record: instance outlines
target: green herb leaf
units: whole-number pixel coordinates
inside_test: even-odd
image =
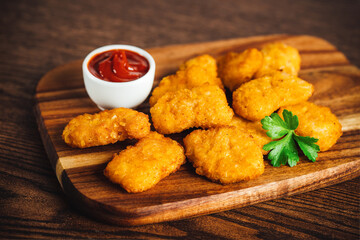
[[[287,134],[289,130],[290,130],[286,124],[280,117],[277,113],[273,113],[270,117],[268,116],[261,120],[262,126],[263,129],[268,130],[266,134],[271,138],[273,139],[277,139],[282,137],[286,134]]]
[[[293,116],[292,112],[285,109],[283,112],[283,117],[285,122],[288,127],[288,129],[293,130],[294,130],[298,127],[299,123],[298,118],[295,114],[295,116]],[[278,113],[277,115],[279,116]]]
[[[317,157],[318,157],[318,153],[320,150],[319,146],[316,144],[315,144],[318,140],[318,139],[310,137],[304,137],[296,135],[294,137],[296,141],[300,148],[308,159],[314,162],[315,162]]]
[[[268,157],[271,161],[271,164],[276,167],[278,167],[282,165],[286,165],[288,162],[290,166],[295,166],[299,160],[298,151],[297,153],[296,145],[292,137],[293,133],[292,132],[288,134],[285,137],[278,141],[273,141],[267,144],[262,148],[267,151],[271,150],[269,154],[268,153]]]
[[[283,116],[284,120],[276,113],[271,114],[270,117],[268,116],[261,120],[262,125],[263,129],[268,130],[267,133],[268,136],[273,139],[281,139],[279,140],[270,142],[262,148],[266,151],[271,151],[268,155],[268,159],[270,159],[273,166],[277,167],[288,164],[291,167],[295,166],[298,163],[299,159],[297,148],[297,144],[308,159],[314,162],[318,156],[317,152],[320,150],[319,146],[315,143],[319,140],[311,137],[306,137],[298,136],[295,131],[299,124],[298,117],[291,112],[285,109],[283,112]]]

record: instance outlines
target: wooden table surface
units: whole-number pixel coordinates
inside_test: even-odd
[[[176,221],[133,227],[122,227],[106,224],[88,217],[73,207],[63,193],[43,147],[33,112],[35,88],[40,78],[48,71],[62,64],[83,58],[87,53],[99,46],[116,43],[130,44],[145,48],[176,44],[191,43],[278,33],[313,35],[328,40],[347,56],[352,64],[360,67],[360,54],[359,1],[268,1],[264,0],[242,1],[235,0],[223,1],[196,1],[192,0],[172,1],[98,1],[94,0],[72,1],[2,1],[0,9],[0,186],[0,238],[29,238],[36,239],[47,238],[74,239],[85,238],[100,239],[111,238],[140,239],[347,239],[360,239],[360,221],[359,178],[314,191],[210,215]]]

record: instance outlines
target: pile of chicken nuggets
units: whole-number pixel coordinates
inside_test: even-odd
[[[226,184],[253,179],[261,175],[265,171],[264,157],[268,152],[263,150],[263,146],[271,141],[262,127],[260,120],[278,110],[280,114],[285,108],[298,116],[300,124],[296,131],[298,135],[319,138],[320,151],[325,151],[332,147],[342,134],[341,125],[329,108],[316,105],[307,101],[315,91],[313,85],[298,77],[301,61],[299,50],[281,43],[265,44],[261,49],[251,48],[239,53],[230,52],[216,59],[208,54],[195,57],[182,64],[176,73],[164,77],[153,91],[149,101],[152,124],[156,131],[152,131],[148,115],[131,109],[122,108],[103,111],[95,115],[85,114],[77,117],[70,121],[63,131],[63,139],[69,146],[81,148],[110,144],[127,139],[138,139],[137,143],[116,154],[104,170],[104,174],[111,181],[121,185],[127,192],[142,192],[151,188],[164,178],[178,169],[189,159],[197,173],[215,182]],[[183,145],[165,135],[179,133],[189,129],[193,130],[183,139]],[[230,105],[225,93],[227,88],[232,94],[232,101]]]

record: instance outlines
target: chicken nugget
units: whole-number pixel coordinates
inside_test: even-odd
[[[253,121],[259,120],[269,115],[278,109],[283,106],[296,104],[307,100],[313,93],[314,89],[313,85],[297,77],[282,73],[277,73],[272,76],[267,76],[250,81],[240,86],[237,90],[233,92],[233,106],[235,113],[244,118]]]
[[[110,144],[128,139],[138,139],[147,135],[150,131],[150,124],[148,115],[131,109],[123,108],[116,108],[118,109],[105,110],[95,114],[84,114],[76,117],[68,123],[63,132],[62,137],[65,142],[72,147],[83,148],[104,145]]]
[[[133,146],[129,146],[118,154],[115,154],[113,159],[108,164],[104,171],[104,175],[113,182],[119,184],[128,192],[136,193],[137,192],[142,192],[151,188],[157,184],[162,179],[179,169],[179,168],[185,161],[184,149],[179,143],[173,140],[155,132],[152,132],[145,137],[141,139]]]
[[[264,171],[264,165],[263,156],[260,148],[246,132],[234,127],[220,127],[207,130],[195,130],[184,138],[184,142],[186,151],[186,155],[196,169],[197,174],[205,176],[213,181],[218,181],[224,184],[239,182],[240,181],[253,179],[261,175]]]
[[[288,74],[297,76],[300,69],[301,61],[300,55],[297,49],[286,45],[282,43],[271,43],[264,46],[261,50],[263,57],[263,63],[259,70],[255,73],[255,78],[259,78],[265,76],[270,76],[279,71],[282,72],[288,73]]]
[[[185,70],[193,66],[199,66],[208,71],[208,75],[213,78],[216,78],[217,76],[217,70],[216,59],[211,56],[207,54],[204,54],[190,59],[180,65],[179,70]]]
[[[331,148],[335,144],[342,134],[342,127],[339,121],[335,115],[331,112],[330,108],[316,105],[310,102],[303,102],[295,105],[285,106],[280,109],[278,114],[281,116],[284,109],[286,109],[294,114],[298,116],[299,122],[299,126],[295,131],[298,135],[303,136],[308,136],[319,139],[317,143],[320,147],[320,151],[325,151]]]
[[[164,77],[160,82],[158,86],[153,90],[152,95],[149,100],[150,106],[154,106],[158,99],[166,93],[176,91],[182,89],[189,89],[206,84],[212,85],[216,85],[223,89],[222,81],[217,77],[217,68],[215,59],[209,55],[202,55],[189,60],[180,66],[180,68],[175,74]]]
[[[258,50],[254,48],[250,48],[252,49],[248,49],[241,53],[230,52],[223,56],[219,58],[218,63],[218,71],[220,79],[223,81],[224,86],[228,88],[232,91],[236,90],[240,85],[252,79],[254,75],[259,69],[262,65],[263,57],[262,53]]]
[[[269,151],[267,151],[263,150],[263,146],[272,141],[272,139],[268,136],[267,136],[266,132],[267,131],[262,128],[262,123],[259,121],[250,121],[243,118],[242,117],[234,116],[229,126],[233,126],[249,133],[253,138],[256,144],[260,147],[263,154],[264,155],[268,154]]]
[[[197,87],[190,89],[184,89],[174,92],[170,92],[161,97],[155,105],[150,110],[151,115],[154,127],[159,133],[166,134],[177,133],[190,128],[195,127],[207,128],[225,125],[229,124],[234,114],[232,109],[229,106],[224,92],[217,86],[203,85],[205,86]]]

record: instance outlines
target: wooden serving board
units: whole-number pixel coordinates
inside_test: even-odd
[[[120,151],[134,141],[126,141],[107,146],[95,147],[87,149],[73,149],[66,145],[61,138],[62,131],[69,120],[80,114],[98,112],[99,108],[87,97],[82,78],[81,61],[76,61],[56,68],[48,73],[39,81],[36,91],[36,102],[35,111],[41,136],[51,163],[64,191],[73,203],[87,214],[114,224],[129,225],[138,225],[178,219],[217,212],[316,189],[356,177],[360,175],[360,70],[349,63],[345,56],[332,45],[323,39],[309,36],[272,35],[211,42],[170,46],[148,49],[156,61],[157,67],[155,86],[163,76],[175,72],[182,62],[199,54],[207,53],[216,57],[230,51],[240,51],[250,47],[260,47],[268,42],[281,41],[299,49],[302,59],[302,69],[299,76],[315,85],[315,92],[310,101],[330,107],[339,118],[343,126],[344,134],[331,150],[319,154],[318,160],[314,163],[301,159],[298,165],[292,168],[285,166],[277,168],[270,166],[265,156],[266,169],[264,174],[255,180],[226,185],[211,182],[197,174],[189,163],[182,166],[180,170],[159,182],[155,187],[143,193],[131,194],[124,191],[120,186],[113,184],[103,176],[103,170],[113,154]],[[149,114],[149,103],[144,103],[138,110]],[[171,137],[181,142],[186,133],[172,135]]]

